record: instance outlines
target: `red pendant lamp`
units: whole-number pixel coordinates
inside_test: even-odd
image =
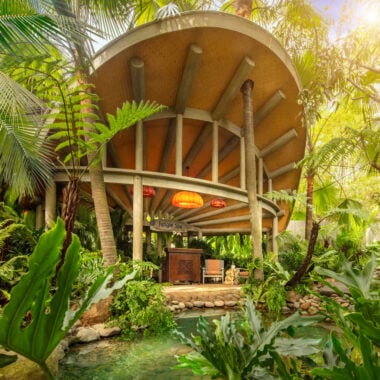
[[[155,196],[156,194],[155,189],[153,187],[147,186],[143,186],[143,198],[151,198]],[[133,196],[133,190],[134,192],[133,185],[130,189],[130,192]]]
[[[226,202],[222,199],[220,198],[216,198],[212,200],[211,199],[210,205],[211,207],[216,208],[224,208],[226,206]]]
[[[183,208],[199,208],[203,206],[203,200],[201,196],[197,193],[195,192],[185,191],[181,191],[176,193],[172,199],[172,205],[176,207]]]

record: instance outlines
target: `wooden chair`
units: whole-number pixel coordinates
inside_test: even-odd
[[[206,259],[205,262],[205,267],[202,268],[202,282],[205,283],[205,279],[207,278],[211,278],[219,280],[220,279],[222,283],[224,280],[224,260],[214,259]]]

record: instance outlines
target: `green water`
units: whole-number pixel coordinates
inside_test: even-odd
[[[73,346],[68,354],[61,363],[59,376],[59,380],[149,380],[209,380],[210,377],[193,375],[190,369],[172,369],[177,363],[175,356],[188,352],[190,348],[169,337],[147,338],[134,342],[126,342],[117,338],[109,339],[90,344]],[[328,337],[328,330],[318,327],[308,327],[297,331],[297,337],[317,338],[321,339],[320,347],[322,348]],[[179,330],[186,334],[194,332],[199,313],[193,315],[189,314],[178,320]],[[210,320],[221,317],[220,315],[204,315],[206,319]]]
[[[71,348],[69,352],[60,364],[59,380],[73,380],[77,379],[86,380],[177,380],[207,380],[211,377],[193,375],[190,369],[172,369],[178,363],[175,356],[188,352],[190,348],[169,337],[153,337],[134,342],[126,342],[116,338],[109,339],[85,345],[77,345]],[[189,314],[178,320],[178,329],[186,335],[195,330],[198,314]],[[205,319],[212,320],[221,316],[220,315],[205,315]]]

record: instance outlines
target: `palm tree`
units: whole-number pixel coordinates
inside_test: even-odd
[[[15,21],[14,24],[19,25],[25,20],[24,13],[20,15],[19,10],[27,13],[26,21],[33,20],[39,16],[43,19],[53,20],[40,30],[37,23],[34,29],[33,38],[28,39],[28,33],[24,30],[20,33],[14,35],[4,44],[8,51],[14,51],[17,44],[28,42],[33,44],[37,37],[41,36],[38,44],[33,45],[33,52],[46,52],[46,43],[56,41],[56,34],[59,29],[59,48],[70,55],[75,69],[76,80],[82,88],[82,93],[88,95],[82,97],[81,111],[83,115],[95,115],[88,79],[91,62],[90,56],[92,51],[92,46],[90,38],[91,33],[98,33],[99,29],[94,28],[89,21],[99,25],[109,27],[108,31],[114,28],[121,30],[122,20],[128,13],[128,1],[85,1],[72,3],[68,1],[60,0],[29,1],[25,0],[17,2],[5,0],[3,8],[7,13],[7,17],[3,23],[3,30],[6,30],[7,20]],[[101,164],[99,160],[95,160],[96,152],[99,148],[95,147],[95,151],[88,152],[88,161],[95,164],[90,167],[90,174],[100,237],[106,265],[115,263],[117,258],[111,223],[108,210],[108,206]],[[79,199],[78,195],[80,182],[75,175],[70,178],[68,186],[65,192],[67,203],[65,210],[69,210],[64,216],[67,222],[66,226],[69,231],[74,227],[75,212]],[[87,126],[91,129],[91,121],[87,120]],[[16,7],[20,2],[20,8]],[[67,237],[70,239],[70,232]]]

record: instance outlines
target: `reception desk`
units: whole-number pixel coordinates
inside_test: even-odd
[[[201,283],[201,255],[204,251],[202,249],[182,248],[166,248],[166,259],[163,268],[163,281],[174,283]]]

